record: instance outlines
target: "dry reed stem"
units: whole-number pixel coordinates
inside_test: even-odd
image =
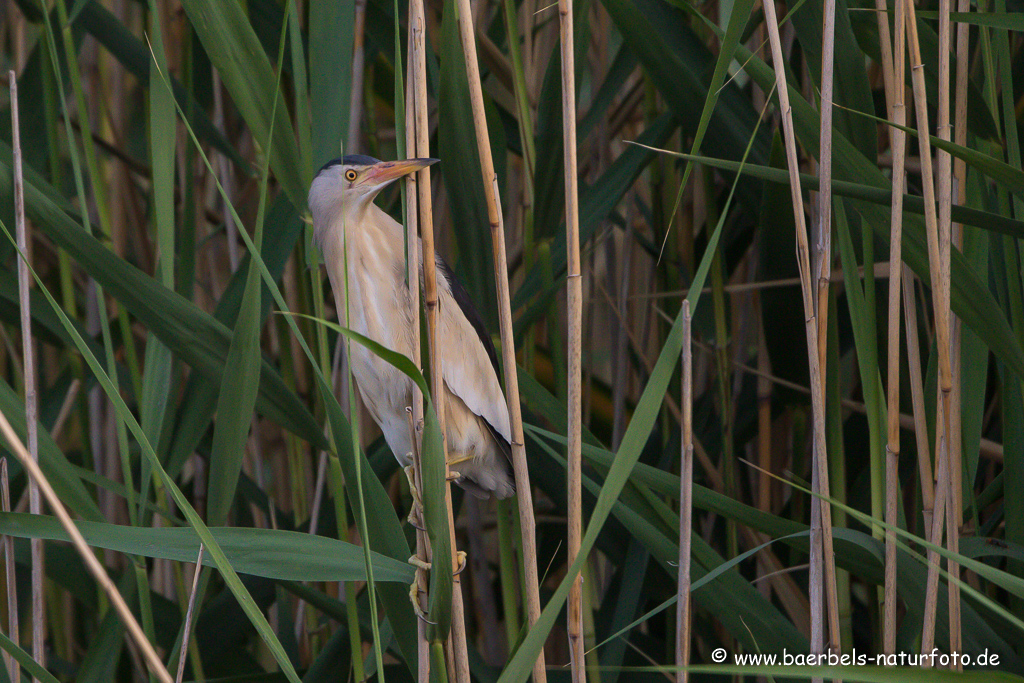
[[[831,261],[832,164],[832,146],[834,79],[835,0],[824,0],[823,11],[820,111],[820,145],[818,174],[820,179],[817,209],[818,219],[812,223],[817,234],[813,238],[815,263],[813,271],[817,279],[815,299],[817,312],[819,362],[824,383],[827,361],[827,339]]]
[[[937,597],[939,580],[938,573],[940,560],[937,552],[930,549],[928,553],[928,568],[921,642],[921,653],[929,652],[933,650],[936,623]],[[941,485],[948,476],[948,458],[944,448],[940,448],[937,453],[938,460],[937,469],[937,480],[940,484],[936,486],[934,508],[929,541],[937,546],[941,543],[943,526],[947,501],[948,487]],[[932,667],[932,661],[922,662],[923,667]]]
[[[420,254],[416,250],[420,229],[420,173],[406,175],[406,218],[407,278],[409,289],[410,318],[412,322],[413,346],[413,361],[418,369],[423,367],[422,350],[420,346]],[[406,53],[409,60],[406,85],[406,157],[418,158],[419,124],[417,114],[420,104],[419,73],[416,52],[423,47],[418,42],[416,27],[420,27],[422,36],[422,23],[419,15],[423,10],[423,2],[412,2],[409,6],[409,35]],[[418,426],[423,423],[423,395],[419,387],[413,386],[413,409],[410,427],[413,449],[413,481],[418,490],[422,490],[423,476]],[[430,645],[427,622],[417,619],[417,676],[420,683],[430,681]],[[419,528],[416,532],[416,555],[425,562],[431,562],[433,554],[424,524],[423,508],[414,498],[415,514],[419,516]],[[416,582],[420,609],[427,610],[427,582],[423,572],[417,572]],[[430,225],[430,247],[433,248],[433,224]],[[434,303],[436,307],[436,278],[434,279]],[[441,428],[441,438],[443,443],[445,433]],[[426,250],[426,242],[420,246]]]
[[[823,9],[820,116],[819,176],[821,180],[818,196],[817,219],[812,225],[817,234],[813,237],[815,265],[812,272],[816,278],[815,300],[817,313],[817,335],[820,390],[824,397],[827,367],[829,297],[831,258],[832,164],[832,117],[834,89],[835,0],[824,0]],[[838,597],[837,593],[834,625],[829,630],[829,650],[839,652]],[[818,471],[819,480],[825,470]],[[816,632],[812,626],[812,635]]]
[[[57,416],[54,421],[52,429],[50,430],[51,438],[54,442],[58,442],[76,401],[82,385],[82,380],[76,377],[70,384]]]
[[[365,21],[367,0],[355,0],[354,5],[353,51],[352,66],[351,94],[349,124],[346,139],[346,147],[347,153],[358,153],[360,145],[360,134],[364,105],[365,43]],[[408,117],[406,127],[408,132]]]
[[[567,354],[567,428],[568,432],[567,471],[567,519],[568,535],[567,564],[572,565],[578,557],[582,534],[582,388],[581,383],[582,337],[582,279],[580,258],[576,142],[576,113],[573,10],[572,0],[559,0],[563,138],[567,256]],[[568,597],[567,610],[567,633],[569,641],[572,681],[576,683],[586,681],[584,654],[582,579],[581,574],[574,577]]]
[[[614,243],[609,240],[607,253],[609,272],[615,272],[615,266],[618,261],[619,279],[616,302],[606,295],[610,309],[617,314],[618,322],[613,349],[614,377],[613,390],[612,451],[617,451],[625,430],[626,396],[630,376],[629,365],[626,361],[628,346],[629,295],[632,269],[631,244],[634,238],[632,214],[627,203],[625,226],[621,250],[616,257]],[[599,291],[607,292],[598,281]]]
[[[954,420],[950,436],[950,516],[947,520],[950,550],[958,553],[960,527],[963,522],[962,477],[962,420]],[[957,25],[956,53],[957,57],[956,81],[955,86],[954,130],[955,143],[966,146],[966,124],[969,47],[969,23],[961,21]],[[961,386],[960,319],[952,315],[951,347],[955,352],[951,368],[953,373],[952,381],[951,414],[959,417],[961,409]],[[960,586],[958,580],[950,580],[949,612],[950,616],[951,650],[959,651],[962,640],[960,613]],[[966,205],[966,162],[960,158],[953,160],[953,173],[958,204]],[[962,226],[954,223],[951,227],[951,239],[955,247],[962,248]],[[954,579],[959,579],[959,564],[949,561],[948,570]],[[962,13],[969,12],[970,4],[967,0],[960,0],[958,10]],[[957,669],[963,670],[958,660]]]
[[[912,403],[912,408],[919,474],[922,492],[922,509],[925,539],[931,541],[930,532],[931,520],[934,507],[934,493],[931,456],[925,412],[915,294],[914,291],[915,275],[904,263],[902,270],[902,288],[908,364]]]
[[[957,59],[956,82],[956,97],[954,111],[954,142],[962,146],[966,146],[967,122],[966,124],[969,57],[969,34],[970,24],[964,20],[957,23],[957,42],[956,49]],[[962,488],[961,483],[962,469],[959,463],[961,441],[955,437],[952,441],[956,457],[954,472],[955,481],[953,494],[956,496],[957,524],[962,524]],[[956,184],[957,204],[966,206],[966,161],[959,157],[953,160],[953,172]],[[954,223],[952,227],[952,241],[957,248],[962,248],[963,236],[961,225]],[[960,386],[958,377],[954,380],[953,387],[957,410],[952,411],[954,415],[959,415],[959,394]],[[970,0],[959,0],[958,12],[966,14],[970,9]],[[955,340],[959,340],[960,319],[954,316],[952,321]],[[954,341],[954,348],[959,348],[959,344]],[[954,427],[962,427],[961,423],[957,422]]]
[[[757,294],[756,313],[756,320],[760,321],[758,327],[757,370],[765,375],[757,376],[758,428],[758,464],[766,471],[771,471],[772,439],[772,419],[771,412],[772,382],[765,376],[771,371],[764,329],[763,313],[759,294]],[[758,485],[757,508],[765,512],[771,512],[771,479],[761,471],[758,475]],[[759,560],[759,577],[762,565]]]
[[[192,585],[188,601],[180,648],[178,668],[175,679],[176,683],[182,683],[187,657],[189,640],[191,636],[192,619],[197,595],[198,584],[202,570],[202,561],[204,553],[204,544],[200,543],[194,570]]]
[[[4,413],[0,410],[0,433],[31,479],[38,487],[63,528],[68,534],[73,545],[91,574],[103,590],[141,652],[151,673],[164,683],[171,683],[172,679],[121,595],[88,545],[35,460],[31,456],[11,425]]]
[[[22,348],[23,376],[25,391],[25,409],[28,450],[34,462],[38,463],[38,410],[34,343],[31,324],[30,292],[31,286],[30,266],[32,261],[31,242],[27,234],[23,190],[23,176],[16,74],[9,70],[9,89],[11,102],[15,224],[17,245],[22,255],[18,262],[18,279]],[[32,539],[30,543],[31,563],[32,647],[33,658],[40,663],[45,662],[45,620],[44,587],[45,571],[42,539]],[[42,512],[38,485],[31,479],[29,485],[29,506],[31,514],[38,515]]]
[[[419,231],[418,198],[418,174],[411,174],[405,177],[406,195],[406,205],[407,285],[409,289],[409,300],[413,355],[412,360],[418,369],[422,366],[420,339],[420,281],[416,250]],[[407,75],[405,101],[405,140],[407,157],[416,157],[417,139],[415,121],[416,89],[411,76],[416,72],[413,55],[415,39],[412,31],[413,21],[410,19],[407,43]],[[422,490],[422,473],[416,426],[423,420],[423,395],[415,384],[412,389],[412,410],[409,428],[411,442],[413,446],[413,484],[418,490]],[[417,625],[417,675],[419,683],[428,683],[430,676],[430,644],[428,636],[428,624],[420,618]],[[419,527],[416,533],[416,555],[424,562],[429,563],[432,558],[432,551],[423,520],[422,508],[414,496],[414,514],[418,515]],[[421,571],[417,576],[419,608],[427,611],[427,580]],[[411,5],[408,11],[413,12]]]
[[[949,488],[948,448],[951,417],[950,396],[952,385],[949,313],[949,233],[940,223],[936,211],[935,178],[932,167],[925,82],[913,1],[905,4],[919,142],[921,148],[922,178],[931,281],[939,363],[939,389],[941,400],[937,413],[940,418],[936,441],[940,476],[937,483],[935,516],[932,525],[932,543],[941,538],[945,498]],[[930,651],[934,638],[934,623],[938,584],[938,554],[930,551],[922,645],[922,651]],[[943,120],[943,106],[939,106],[939,124],[948,130],[948,91],[945,95],[946,118]],[[944,182],[940,189],[940,201],[951,201],[951,195],[946,191]],[[944,46],[948,51],[948,30],[945,44],[940,40],[940,56]]]
[[[422,245],[422,266],[431,376],[431,392],[441,435],[446,466],[445,473],[448,478],[444,387],[442,357],[438,335],[438,301],[430,173],[429,166],[417,172],[418,213]],[[429,139],[424,8],[422,0],[414,0],[410,4],[410,30],[412,34],[412,58],[414,69],[411,74],[415,95],[413,108],[415,119],[416,156],[429,157]],[[460,573],[455,573],[452,586],[451,629],[449,636],[449,658],[455,669],[447,674],[459,683],[469,683],[470,676],[465,624],[465,616]],[[452,567],[458,567],[456,539],[450,480],[445,487],[445,496],[448,518]]]
[[[890,279],[888,294],[887,393],[886,500],[885,521],[893,527],[898,524],[900,429],[899,411],[900,395],[900,336],[903,191],[905,186],[906,133],[898,126],[904,126],[906,118],[905,97],[905,30],[902,4],[906,0],[896,0],[894,61],[885,68],[890,119],[897,125],[890,129],[890,139],[893,158],[893,187],[891,208]],[[883,615],[883,651],[887,654],[894,654],[896,646],[896,567],[897,559],[895,533],[889,529],[885,536],[884,600]],[[879,14],[879,25],[888,29],[887,15]]]
[[[480,75],[469,0],[456,0],[457,18],[466,67],[474,125],[486,199],[491,236],[498,298],[503,363],[512,434],[512,456],[520,513],[525,591],[528,623],[531,628],[540,616],[540,608],[533,501],[527,466],[513,334],[503,220],[500,209],[497,182],[487,130]],[[546,683],[545,657],[542,649],[533,667],[533,683]]]
[[[689,301],[685,299],[682,304],[683,310],[682,387],[682,445],[680,477],[679,546],[676,628],[677,634],[676,651],[677,683],[687,683],[690,654],[690,605],[691,601],[690,586],[692,508],[693,450],[692,406],[693,402],[692,379],[692,322]]]
[[[822,562],[830,632],[834,634],[832,641],[838,646],[839,623],[837,591],[831,522],[831,509],[827,500],[830,496],[825,431],[824,394],[818,352],[818,331],[814,309],[810,257],[796,149],[796,140],[788,92],[787,80],[777,17],[773,0],[763,4],[777,82],[796,230],[797,254],[803,298],[809,365],[813,419],[814,461],[817,485],[815,492],[822,496],[818,501],[820,510]],[[824,621],[812,604],[812,633],[815,621]],[[812,529],[812,549],[815,542]]]
[[[818,175],[822,178],[818,195],[817,216],[811,220],[813,260],[811,272],[814,288],[812,297],[816,313],[817,339],[820,391],[824,397],[827,368],[829,297],[829,279],[831,248],[831,186],[832,166],[831,162],[834,41],[834,0],[825,0],[823,8],[821,83],[819,133],[820,137]],[[823,609],[821,589],[821,546],[816,543],[811,554],[810,590],[811,608],[816,613]],[[824,619],[811,618],[811,649],[816,652],[822,652],[825,644]],[[821,531],[820,506],[813,506],[811,518],[812,533]],[[812,476],[812,487],[817,489],[822,476],[821,471],[816,468]],[[828,636],[829,650],[833,649],[833,640],[838,639],[838,630],[830,629]]]
[[[875,0],[876,16],[878,26],[880,43],[881,63],[885,93],[885,98],[888,116],[892,118],[895,99],[894,64],[893,49],[889,26],[886,0]],[[898,21],[899,14],[897,10],[896,15]]]
[[[230,212],[225,205],[226,200],[216,192],[215,182],[208,182],[208,190],[214,201],[220,205],[225,231],[225,241],[231,273],[237,272],[241,256],[239,247],[238,228]],[[225,118],[224,95],[219,73],[215,68],[212,73],[213,109],[214,125],[225,137],[229,134],[228,125]],[[222,155],[217,155],[215,162],[219,181],[224,191],[224,197],[235,196],[234,178],[230,160]],[[223,292],[223,286],[218,286],[214,289],[218,299]],[[217,264],[211,260],[211,272],[216,273]],[[218,279],[215,274],[210,281],[217,284]],[[212,251],[209,256],[215,256]]]
[[[8,615],[9,637],[15,644],[19,644],[20,636],[17,595],[13,536],[5,535],[2,540],[4,549]],[[6,457],[0,457],[0,510],[7,514],[11,511],[10,502],[8,469]],[[21,666],[5,651],[4,657],[8,670],[9,677],[13,683],[20,683]]]

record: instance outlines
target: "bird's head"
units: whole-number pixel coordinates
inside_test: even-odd
[[[311,184],[308,201],[318,242],[323,239],[323,234],[338,216],[344,215],[356,221],[383,188],[400,178],[424,168],[439,160],[430,158],[422,158],[394,161],[381,161],[372,157],[360,155],[348,155],[344,157],[330,161],[321,168]]]

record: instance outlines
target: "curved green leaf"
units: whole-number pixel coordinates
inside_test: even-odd
[[[236,572],[280,580],[299,581],[366,581],[363,548],[349,543],[321,536],[290,531],[258,528],[209,527],[210,533],[220,546]],[[194,563],[201,539],[191,527],[132,527],[99,522],[80,521],[76,524],[90,546],[132,555]],[[55,517],[15,513],[0,513],[0,534],[23,538],[37,538],[53,541],[70,541],[69,537]],[[412,565],[371,551],[376,581],[409,583],[414,575]],[[210,554],[204,554],[204,566],[218,566]]]

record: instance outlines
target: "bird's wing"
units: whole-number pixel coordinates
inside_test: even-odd
[[[449,390],[460,398],[471,411],[486,421],[505,451],[511,442],[511,435],[507,405],[498,378],[497,357],[490,337],[477,310],[472,303],[466,290],[443,260],[439,256],[435,261],[442,276],[438,281],[442,302],[440,309],[440,342],[444,354],[443,375]]]

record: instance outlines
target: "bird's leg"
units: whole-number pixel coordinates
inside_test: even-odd
[[[414,465],[409,465],[403,468],[408,480],[413,501],[407,520],[411,526],[423,532],[422,519],[422,499],[418,488],[415,483],[415,474]]]
[[[458,562],[457,566],[453,573],[453,576],[457,576],[463,572],[466,568],[468,564],[467,561],[467,553],[461,550],[457,550],[456,555]]]
[[[410,587],[409,595],[414,611],[419,618],[429,623],[426,612],[423,609],[420,602],[420,596],[426,594],[426,587],[427,583],[426,572],[430,570],[431,564],[414,555],[409,558],[409,563],[416,567],[414,579]]]
[[[407,419],[410,432],[413,451],[407,454],[408,459],[412,463],[404,468],[408,480],[413,501],[408,517],[408,522],[415,528],[422,530],[423,509],[421,496],[416,481],[415,463],[418,462],[417,453],[417,430],[414,424],[412,406],[406,406]]]
[[[449,481],[456,481],[462,477],[461,473],[450,468],[460,463],[469,462],[475,458],[474,454],[470,454],[448,460],[449,473],[447,479]]]
[[[407,406],[406,410],[413,451],[407,454],[408,459],[412,464],[408,465],[403,468],[409,482],[412,502],[408,517],[409,524],[418,530],[419,538],[424,539],[424,544],[417,544],[425,549],[425,529],[423,525],[423,503],[417,482],[416,472],[418,435],[411,406]],[[427,616],[421,605],[421,596],[427,593],[427,581],[426,574],[430,569],[430,564],[425,558],[418,555],[414,555],[409,558],[409,563],[416,567],[413,581],[410,587],[409,596],[414,611],[418,617],[429,623]]]

